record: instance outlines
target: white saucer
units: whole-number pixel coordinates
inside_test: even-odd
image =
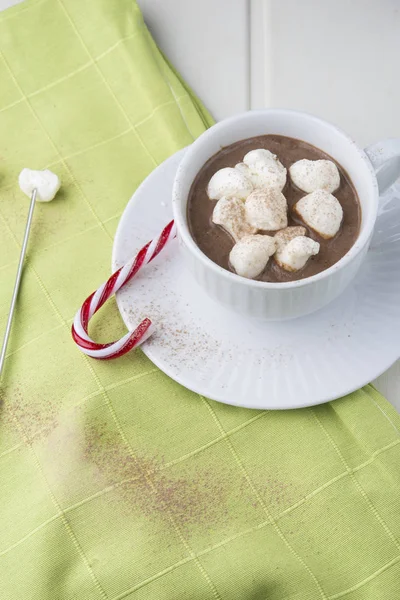
[[[398,183],[382,199],[382,210],[368,257],[354,284],[340,298],[323,310],[303,318],[279,323],[271,323],[244,318],[224,308],[209,298],[186,270],[180,258],[176,241],[124,289],[117,294],[117,301],[123,320],[129,329],[133,329],[142,317],[149,316],[156,324],[156,332],[142,347],[146,355],[165,373],[184,386],[206,397],[229,404],[260,409],[287,409],[316,405],[345,395],[373,380],[392,365],[400,355],[400,187]],[[150,175],[131,198],[120,221],[114,243],[112,265],[114,271],[128,260],[141,246],[158,233],[172,217],[171,192],[175,172],[183,155],[184,149],[166,161]]]

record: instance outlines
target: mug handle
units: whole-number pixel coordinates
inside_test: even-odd
[[[389,138],[376,143],[375,143],[364,149],[374,168],[376,174],[380,195],[384,193],[400,176],[400,138]]]

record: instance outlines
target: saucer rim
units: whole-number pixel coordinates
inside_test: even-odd
[[[245,402],[240,400],[237,395],[228,398],[221,392],[213,393],[211,389],[201,390],[201,382],[194,381],[184,372],[180,373],[163,358],[151,344],[145,343],[142,347],[143,352],[154,364],[158,368],[169,377],[192,392],[196,394],[224,404],[257,410],[289,410],[320,405],[345,396],[363,387],[384,373],[396,362],[398,356],[393,357],[384,366],[371,376],[366,377],[352,385],[348,385],[348,379],[342,389],[308,400],[302,395],[303,400],[295,403],[289,401],[283,405],[281,399],[278,403],[279,396],[273,395],[267,405],[256,404],[248,401],[248,395]],[[129,200],[120,218],[114,240],[112,252],[112,267],[114,271],[120,264],[117,259],[117,251],[129,206],[132,208],[137,200],[137,196],[142,193],[144,186],[148,185],[149,178],[156,179],[160,177],[162,169],[168,168],[167,162],[171,164],[170,168],[178,169],[178,160],[187,149],[183,148],[158,166],[143,182]],[[118,293],[116,297],[118,309],[126,326],[130,329],[132,317],[127,313],[133,306],[126,306]],[[219,304],[220,309],[227,312],[232,312]]]

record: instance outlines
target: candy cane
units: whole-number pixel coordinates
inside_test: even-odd
[[[100,344],[93,341],[88,334],[88,327],[90,319],[103,305],[106,301],[135,276],[142,268],[156,257],[176,235],[176,228],[172,220],[162,231],[159,236],[146,244],[135,257],[118,270],[104,283],[86,299],[81,308],[76,314],[72,327],[72,337],[81,351],[90,357],[105,360],[119,357],[141,344],[150,337],[153,332],[153,324],[149,318],[145,318],[134,330],[129,332],[119,340],[106,344]]]

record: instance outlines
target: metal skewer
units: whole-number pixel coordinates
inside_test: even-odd
[[[0,379],[3,370],[8,342],[11,330],[13,317],[21,279],[28,241],[34,209],[36,201],[37,190],[35,188],[32,193],[23,241],[19,261],[13,293],[10,306],[2,347],[0,357]]]

